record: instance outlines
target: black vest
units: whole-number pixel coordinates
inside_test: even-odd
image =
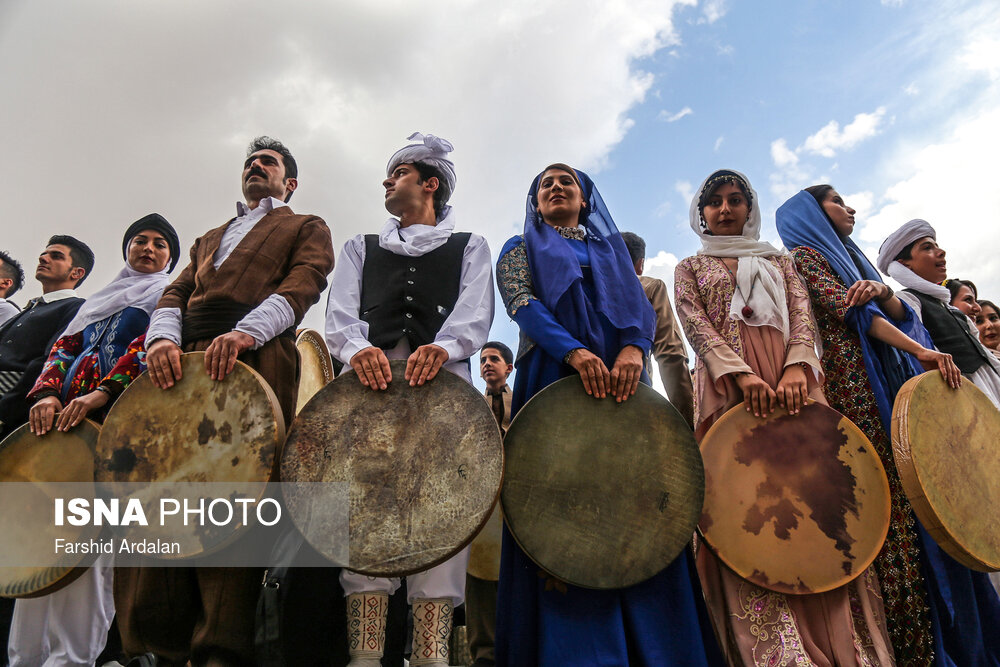
[[[405,335],[412,350],[432,342],[457,301],[459,294],[464,251],[471,235],[467,233],[455,233],[443,245],[424,255],[417,257],[398,255],[379,246],[377,235],[365,235],[366,253],[362,276],[360,307],[360,319],[370,324],[368,339],[372,345],[384,349],[392,349]]]
[[[904,290],[920,299],[922,314],[922,321],[930,334],[934,344],[940,351],[952,355],[954,362],[964,374],[971,374],[978,370],[984,363],[988,363],[987,352],[976,338],[971,333],[967,324],[965,315],[947,307],[940,300],[911,289]]]

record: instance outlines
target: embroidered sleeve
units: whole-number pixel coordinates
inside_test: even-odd
[[[789,335],[788,346],[799,344],[814,348],[816,339],[816,331],[812,316],[808,292],[797,272],[791,257],[784,255],[776,258],[784,274],[786,290],[786,302],[788,307],[789,323]]]
[[[145,348],[145,332],[131,342],[125,352],[119,359],[109,373],[101,380],[100,385],[109,389],[112,393],[112,398],[116,398],[134,380],[146,369],[145,359],[146,355]]]
[[[836,274],[832,270],[827,260],[817,251],[811,248],[799,247],[791,252],[800,275],[806,283],[810,297],[815,308],[825,311],[838,321],[842,322],[846,319],[848,309],[846,304],[847,288]]]
[[[52,348],[39,376],[28,396],[29,400],[35,400],[47,395],[60,395],[66,375],[73,362],[83,349],[83,332],[78,332],[69,336],[65,336],[59,339]]]
[[[718,331],[710,318],[698,287],[698,278],[692,265],[691,258],[682,261],[676,266],[674,281],[676,310],[686,336],[697,355],[703,357],[711,349],[727,344],[726,340]]]
[[[519,239],[517,243],[501,256],[497,264],[497,281],[500,294],[509,315],[513,318],[518,309],[537,299],[534,293],[523,239]]]

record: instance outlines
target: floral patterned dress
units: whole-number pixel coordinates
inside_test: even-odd
[[[125,388],[145,370],[145,331],[150,318],[144,311],[134,308],[127,308],[103,320],[89,325],[82,331],[62,337],[55,343],[35,384],[27,396],[31,402],[49,396],[57,396],[64,405],[72,399],[89,393],[104,385],[109,391],[111,399],[102,413],[90,417],[101,419],[110,405]]]
[[[892,454],[891,443],[883,425],[862,356],[862,349],[856,333],[844,325],[847,314],[846,296],[848,289],[821,253],[811,248],[800,246],[792,251],[797,268],[807,284],[824,347],[822,363],[826,379],[824,392],[831,406],[846,416],[863,431],[879,454],[888,476],[891,495],[891,513],[888,537],[875,563],[882,591],[890,635],[899,665],[929,665],[933,657],[933,644],[925,584],[920,562],[919,539],[913,514],[900,482]]]
[[[736,575],[705,547],[697,551],[697,566],[709,611],[730,665],[860,665],[895,665],[885,628],[885,619],[877,578],[870,568],[848,585],[823,594],[788,596],[757,587]],[[728,316],[734,289],[732,274],[721,258],[701,254],[682,260],[675,269],[675,305],[686,335],[698,357],[695,368],[695,431],[699,440],[717,419],[743,398],[730,373],[752,371],[775,389],[786,366],[802,362],[819,371],[820,365],[815,353],[815,333],[807,292],[788,255],[769,258],[783,272],[789,318],[789,337],[786,343],[781,332],[772,327],[754,327]],[[809,377],[810,398],[824,402],[818,377]]]

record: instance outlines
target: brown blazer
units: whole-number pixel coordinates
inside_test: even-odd
[[[246,235],[217,271],[212,262],[229,222],[208,232],[196,240],[190,251],[190,262],[166,289],[156,308],[186,309],[212,299],[229,299],[255,308],[273,293],[287,299],[295,315],[295,325],[299,324],[309,308],[316,303],[327,284],[327,277],[334,265],[334,253],[330,230],[322,219],[316,216],[294,214],[289,207],[280,207],[265,215]],[[293,418],[299,371],[298,358],[293,340],[277,336],[257,350],[244,352],[239,358],[261,372],[277,395],[287,426]],[[186,341],[182,344],[185,351],[205,350],[212,340]]]
[[[670,401],[691,425],[693,418],[693,390],[691,376],[688,369],[686,351],[664,282],[658,279],[646,276],[639,276],[640,282],[647,297],[653,306],[656,314],[656,326],[652,349],[652,357],[657,361],[661,379]],[[647,358],[647,371],[651,372]]]

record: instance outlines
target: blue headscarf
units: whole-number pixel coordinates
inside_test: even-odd
[[[586,230],[595,297],[593,306],[587,299],[582,286],[583,274],[575,252],[557,230],[544,222],[538,212],[537,191],[543,172],[533,180],[527,198],[524,231],[525,246],[535,294],[565,328],[593,352],[607,361],[620,350],[605,350],[598,314],[602,315],[619,331],[633,329],[651,340],[655,329],[655,313],[639,282],[627,248],[598,190],[588,175],[578,170],[574,170],[583,190],[583,198],[587,202],[586,217],[580,223]]]
[[[813,249],[822,254],[847,288],[862,279],[882,282],[881,275],[852,240],[837,233],[821,206],[811,194],[802,190],[776,210],[776,226],[783,244],[790,249],[803,246]],[[891,423],[892,407],[896,392],[907,379],[923,372],[923,368],[914,357],[867,336],[873,317],[889,318],[873,300],[865,304],[848,309],[844,323],[856,332],[860,340],[863,358],[883,424],[887,432]],[[928,338],[918,336],[923,328],[910,308],[904,303],[907,326],[903,331],[926,346]]]

